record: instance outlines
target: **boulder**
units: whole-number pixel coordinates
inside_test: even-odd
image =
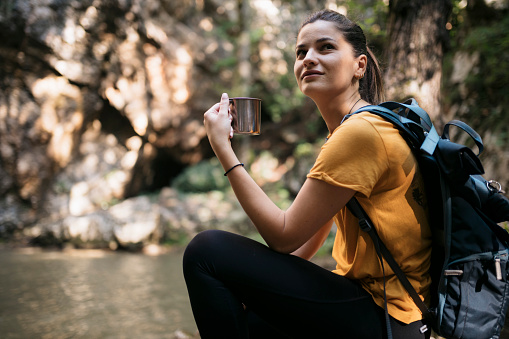
[[[142,247],[151,243],[158,243],[162,237],[163,232],[160,220],[160,215],[158,205],[151,202],[149,198],[145,196],[134,197],[109,208],[108,213],[119,222],[114,226],[113,231],[114,236],[119,245],[126,248],[131,248]]]

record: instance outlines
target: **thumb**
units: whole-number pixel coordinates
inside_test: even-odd
[[[229,109],[229,98],[227,93],[223,93],[221,97],[220,105],[219,114],[226,114],[227,116]]]

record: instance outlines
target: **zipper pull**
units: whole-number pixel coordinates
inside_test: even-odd
[[[495,257],[495,268],[496,276],[497,280],[501,281],[502,280],[501,263],[500,257],[498,255],[496,256]]]
[[[464,273],[463,270],[456,270],[450,269],[452,270],[444,270],[444,275],[447,276],[460,276]]]

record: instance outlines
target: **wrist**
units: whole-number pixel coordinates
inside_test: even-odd
[[[232,166],[239,164],[240,162],[232,148],[229,142],[228,143],[221,145],[216,145],[212,147],[215,154],[222,166],[225,171],[229,170]]]
[[[233,166],[224,173],[224,176],[227,176],[231,171],[240,166],[244,167],[245,166],[244,163],[239,163]]]
[[[229,154],[234,153],[232,148],[231,145],[230,141],[220,141],[222,142],[217,142],[211,143],[212,148],[217,158],[222,159],[220,158],[227,157]]]

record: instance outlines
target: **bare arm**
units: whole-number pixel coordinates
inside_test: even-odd
[[[228,178],[239,202],[261,235],[270,247],[279,252],[290,253],[298,249],[317,233],[345,205],[355,192],[349,189],[330,185],[322,181],[314,179],[307,179],[292,205],[286,212],[277,207],[242,167],[237,167],[228,174]],[[230,128],[230,121],[228,117],[228,97],[223,95],[221,103],[213,106],[204,116],[205,125],[210,143],[217,157],[226,171],[240,162],[233,150],[229,141]]]
[[[329,234],[330,233],[333,222],[331,219],[330,221],[320,228],[317,233],[310,238],[306,243],[299,248],[290,254],[298,256],[304,259],[309,260],[313,257],[322,246]]]

